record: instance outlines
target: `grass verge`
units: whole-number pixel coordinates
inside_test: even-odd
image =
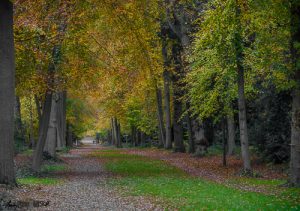
[[[31,176],[33,177],[29,177],[21,178],[17,179],[17,181],[19,184],[26,185],[56,185],[61,183],[62,181],[58,179],[54,178],[40,177],[35,177]]]
[[[191,177],[187,175],[179,169],[168,165],[162,161],[152,160],[141,156],[125,154],[117,150],[111,150],[107,151],[102,151],[94,153],[90,156],[101,158],[105,160],[105,165],[106,169],[122,177],[111,180],[111,184],[125,190],[127,195],[140,195],[156,197],[164,201],[169,205],[169,209],[190,210],[300,210],[299,197],[300,193],[299,189],[284,188],[281,192],[276,195],[270,195],[248,191],[241,190],[201,179]],[[280,181],[269,182],[256,180],[251,182],[260,185],[269,185],[270,182],[276,188]],[[245,181],[240,181],[242,186]]]

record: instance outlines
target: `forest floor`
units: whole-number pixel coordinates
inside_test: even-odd
[[[18,179],[19,187],[11,189],[0,188],[0,207],[6,201],[11,210],[141,210],[269,210],[300,210],[300,190],[295,188],[289,188],[282,186],[286,180],[286,173],[280,165],[275,167],[253,162],[254,169],[260,177],[256,178],[241,177],[238,172],[242,164],[240,159],[235,156],[228,157],[228,166],[222,167],[222,156],[215,155],[199,158],[183,153],[174,153],[160,149],[151,148],[137,149],[130,148],[118,149],[98,145],[86,145],[71,150],[67,153],[59,153],[59,160],[45,162],[42,169],[42,174],[38,177],[31,175],[26,170],[30,164],[31,153],[24,153],[17,156],[16,161],[18,169]]]

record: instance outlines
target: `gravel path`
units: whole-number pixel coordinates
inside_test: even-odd
[[[102,148],[90,145],[77,149],[71,150],[70,153],[62,157],[64,161],[69,167],[69,171],[59,173],[55,176],[65,181],[61,184],[52,186],[47,186],[29,187],[25,186],[11,191],[11,194],[15,196],[17,200],[26,201],[41,201],[48,206],[33,207],[33,206],[22,210],[85,210],[162,210],[161,208],[153,204],[150,199],[141,197],[129,197],[121,196],[119,192],[106,184],[111,175],[103,169],[99,160],[84,156],[85,155],[93,151]]]

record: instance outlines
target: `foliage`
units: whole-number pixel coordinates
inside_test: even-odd
[[[21,178],[17,180],[17,182],[23,185],[56,185],[61,183],[62,181],[58,179],[53,178],[49,178],[45,177],[46,178],[36,177],[28,177],[24,178]]]

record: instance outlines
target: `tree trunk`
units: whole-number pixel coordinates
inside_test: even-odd
[[[227,140],[228,138],[228,149],[227,153],[228,155],[232,155],[234,154],[235,144],[235,126],[233,113],[231,116],[231,114],[227,116],[227,125],[228,135]]]
[[[245,86],[244,76],[243,57],[244,59],[243,50],[241,32],[240,30],[241,26],[240,21],[241,17],[241,10],[239,6],[239,2],[237,0],[236,3],[236,17],[238,21],[238,31],[236,34],[235,42],[236,54],[236,60],[238,76],[238,99],[239,119],[239,123],[240,137],[241,147],[243,162],[244,171],[249,172],[251,172],[250,154],[249,150],[248,133],[247,127],[246,108],[244,85]]]
[[[44,107],[41,119],[41,122],[39,130],[39,138],[38,140],[36,149],[33,156],[33,161],[32,168],[35,172],[39,172],[42,162],[43,151],[46,141],[49,124],[51,111],[52,103],[52,93],[49,91],[46,95],[44,104],[43,109]]]
[[[226,125],[225,118],[222,122],[223,126],[222,124],[223,141],[223,166],[226,166],[227,164],[227,156],[226,158],[227,152],[227,147],[226,132]]]
[[[15,63],[14,48],[13,25],[13,4],[8,0],[1,0],[0,3],[0,147],[0,184],[15,184],[15,178],[14,163],[13,159],[14,155],[14,118],[15,84]]]
[[[156,86],[156,90],[157,106],[157,113],[158,119],[159,139],[159,147],[164,147],[165,145],[165,131],[163,121],[163,116],[162,99],[162,94],[161,90],[157,87]]]
[[[171,149],[172,147],[172,134],[171,117],[170,98],[170,76],[168,71],[164,71],[164,75],[163,73],[164,79],[164,101],[165,117],[166,131],[165,148],[167,149]]]
[[[171,118],[170,99],[170,74],[168,69],[169,67],[169,62],[167,50],[167,45],[166,36],[164,35],[162,39],[162,53],[164,61],[164,67],[165,69],[163,73],[164,87],[164,101],[165,125],[166,123],[165,132],[165,148],[167,149],[171,149],[172,147],[172,139]],[[164,34],[163,32],[163,28],[162,30],[162,34]]]
[[[119,122],[117,121],[116,120],[117,134],[117,147],[122,147],[121,134],[121,127]]]
[[[58,92],[59,100],[58,98],[57,109],[57,132],[58,130],[57,136],[58,134],[57,143],[57,148],[60,149],[64,148],[66,145],[66,91],[64,91],[59,93]]]
[[[19,138],[22,142],[23,145],[25,141],[25,136],[23,128],[21,113],[21,105],[19,96],[16,96],[15,99],[15,112],[14,110],[15,118],[15,131],[16,129],[15,133],[18,140]]]
[[[46,144],[44,150],[46,152],[53,157],[55,157],[56,153],[56,149],[58,137],[57,122],[57,113],[58,107],[57,96],[58,95],[54,94],[52,96],[52,102],[50,118],[47,135]]]
[[[35,147],[34,131],[33,122],[33,111],[32,104],[32,100],[30,97],[30,144],[32,149],[36,148]]]
[[[43,107],[42,109],[40,103],[40,102],[37,96],[36,95],[34,96],[37,112],[38,116],[39,124],[41,124],[42,114]]]
[[[175,66],[175,70],[176,72],[173,79],[174,83],[173,82],[174,87],[173,88],[174,92],[173,97],[174,95],[173,102],[173,107],[174,111],[173,116],[173,122],[174,142],[174,151],[177,152],[185,152],[185,149],[183,141],[183,129],[181,117],[182,113],[182,104],[181,100],[182,94],[182,88],[180,83],[180,79],[183,73],[183,68],[181,62],[181,58],[180,51],[181,47],[177,44],[173,44],[172,52]]]
[[[290,183],[295,186],[300,187],[300,86],[300,70],[299,66],[300,58],[300,52],[299,47],[297,48],[294,46],[300,43],[300,27],[299,23],[300,19],[300,5],[299,1],[292,1],[291,8],[291,30],[292,34],[291,51],[293,62],[295,74],[296,87],[293,91],[292,96],[293,97],[292,104],[292,113],[291,136],[291,147],[290,170]]]
[[[66,143],[68,147],[73,147],[73,135],[72,128],[70,124],[68,124],[67,127],[67,143]]]
[[[137,146],[135,145],[136,143],[136,138],[135,133],[136,135],[136,130],[134,126],[132,126],[131,129],[131,140],[132,146]]]
[[[188,133],[189,145],[188,152],[191,153],[195,153],[195,144],[193,132],[192,125],[192,121],[189,115],[189,114],[186,115],[187,127]]]

